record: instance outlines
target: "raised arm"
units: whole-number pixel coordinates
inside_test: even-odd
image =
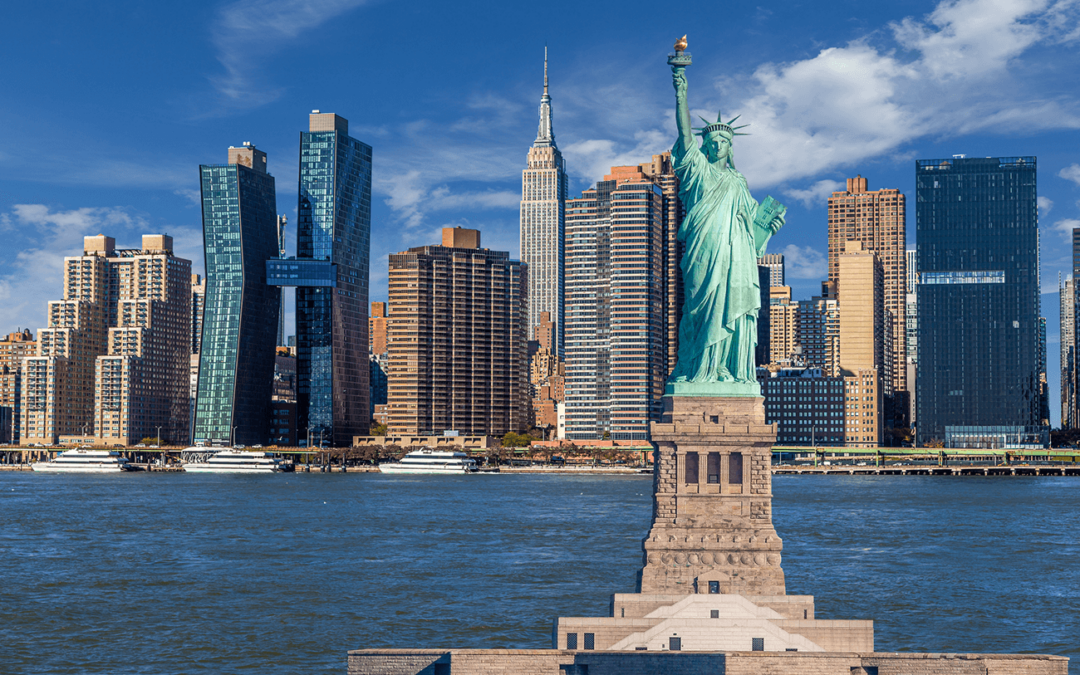
[[[685,72],[685,66],[672,66],[673,82],[676,93],[676,121],[680,139],[685,150],[689,151],[696,147],[687,100],[687,82]]]

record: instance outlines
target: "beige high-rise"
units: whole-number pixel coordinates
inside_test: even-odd
[[[416,247],[389,257],[389,315],[387,334],[389,357],[388,394],[388,431],[392,434],[426,434],[454,430],[464,434],[502,435],[509,431],[522,432],[532,426],[527,414],[529,397],[526,316],[527,281],[526,266],[509,258],[509,253],[480,248],[479,232],[462,228],[445,228],[443,242],[452,245]]]
[[[387,353],[387,327],[388,307],[386,302],[372,302],[369,318],[369,355],[381,355]]]
[[[890,373],[886,394],[910,391],[907,380],[905,315],[907,275],[905,196],[897,189],[867,190],[867,178],[858,176],[847,180],[847,190],[840,192],[834,192],[828,201],[828,248],[829,282],[838,282],[840,273],[840,258],[846,242],[854,240],[862,244],[863,250],[875,252],[882,266],[884,308],[889,314],[885,333],[891,335],[891,342],[886,351],[891,354]]]
[[[189,417],[189,379],[191,340],[191,262],[173,256],[171,236],[144,235],[141,249],[117,250],[113,238],[100,235],[84,239],[84,256],[65,258],[64,300],[49,302],[49,327],[39,331],[39,355],[24,361],[21,425],[25,431],[20,443],[83,443],[127,445],[157,434],[158,426],[165,442],[186,443]]]
[[[770,326],[769,344],[770,352],[770,362],[774,364],[791,364],[794,356],[798,351],[798,343],[796,337],[797,320],[799,303],[791,301],[791,288],[787,286],[774,286],[769,289],[770,303],[768,309]]]
[[[93,440],[94,373],[96,357],[106,352],[110,305],[114,303],[111,291],[112,269],[109,262],[116,254],[114,238],[99,235],[85,238],[83,256],[64,258],[64,300],[48,302],[48,327],[38,330],[38,356],[24,359],[23,367],[20,420],[21,434],[20,445],[55,444],[65,437],[84,442]]]
[[[845,428],[846,445],[856,447],[866,447],[880,444],[882,431],[882,380],[889,378],[890,364],[886,363],[885,338],[887,334],[883,309],[883,267],[875,252],[865,250],[859,241],[847,241],[843,252],[838,256],[839,270],[837,287],[840,319],[839,343],[840,367],[846,383]]]
[[[174,257],[172,237],[165,235],[144,235],[141,250],[124,252],[110,263],[117,283],[116,310],[108,334],[107,355],[96,358],[94,417],[94,434],[98,442],[108,445],[133,445],[145,438],[156,438],[167,444],[186,444],[189,439],[190,395],[191,273],[191,261]]]

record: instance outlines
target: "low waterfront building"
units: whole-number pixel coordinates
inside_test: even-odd
[[[271,404],[270,427],[269,442],[273,445],[288,447],[295,447],[299,445],[299,435],[297,425],[297,401],[273,400]]]
[[[843,445],[845,440],[845,383],[843,378],[827,376],[821,368],[789,367],[772,369],[758,368],[758,376],[765,403],[766,423],[778,425],[776,442],[780,445]]]

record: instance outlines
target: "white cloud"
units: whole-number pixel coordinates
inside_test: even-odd
[[[184,189],[180,188],[173,191],[177,196],[181,196],[188,200],[195,206],[199,206],[201,203],[201,191],[194,189]]]
[[[1040,62],[1027,56],[1037,47],[1073,40],[1080,21],[1080,4],[1073,0],[945,0],[927,17],[910,17],[844,45],[825,48],[813,57],[797,61],[761,64],[753,73],[741,73],[720,60],[696,64],[690,72],[690,103],[695,115],[715,116],[717,108],[749,124],[752,135],[735,139],[737,165],[754,190],[810,179],[870,160],[902,153],[905,145],[929,135],[1001,132],[1021,126],[1027,130],[1080,128],[1080,105],[1074,97],[1046,99],[1040,88]],[[590,137],[582,155],[603,156],[590,162],[587,170],[611,158],[637,150],[639,133],[656,132],[670,143],[674,136],[668,89],[659,115],[656,106],[620,105],[621,97],[609,104],[597,99],[593,105],[637,112],[636,118],[625,123],[616,115],[605,122],[606,135]],[[630,86],[624,97],[635,98],[638,87]]]
[[[238,105],[261,105],[276,99],[280,94],[280,89],[261,82],[259,71],[268,57],[304,32],[365,3],[366,0],[240,0],[223,8],[214,24],[212,38],[225,74],[209,78],[216,89],[232,103]]]
[[[1080,164],[1075,163],[1063,169],[1057,174],[1061,177],[1074,182],[1080,185]]]
[[[1052,209],[1054,202],[1050,199],[1040,195],[1037,199],[1037,206],[1041,217],[1045,217]]]
[[[909,17],[891,26],[897,40],[904,48],[920,52],[922,65],[936,80],[948,82],[988,76],[1002,70],[1007,63],[1054,30],[1048,21],[1052,13],[1041,16],[1035,15],[1070,3],[1049,3],[1044,0],[947,0],[938,5],[923,23]]]
[[[784,254],[785,276],[795,279],[817,279],[822,280],[827,277],[827,260],[824,254],[808,246],[800,246],[790,243],[778,252]]]
[[[839,181],[826,179],[817,182],[805,189],[788,189],[784,190],[785,194],[794,199],[801,202],[808,208],[823,203],[830,197],[833,192],[846,189],[846,184]]]
[[[1066,243],[1070,243],[1072,240],[1072,232],[1074,228],[1080,227],[1080,220],[1074,219],[1064,219],[1054,223],[1048,230],[1058,233]]]

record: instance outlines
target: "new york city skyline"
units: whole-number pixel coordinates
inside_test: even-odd
[[[9,73],[0,169],[7,188],[0,196],[0,226],[9,244],[1,252],[0,294],[9,330],[44,327],[46,302],[58,296],[62,257],[77,254],[82,236],[105,231],[125,245],[149,230],[174,235],[178,253],[202,269],[197,165],[223,162],[225,148],[248,140],[269,155],[281,212],[295,222],[298,141],[308,112],[315,108],[349,117],[353,135],[374,147],[371,276],[371,300],[386,298],[387,254],[437,241],[439,227],[458,225],[483,230],[485,246],[517,256],[521,169],[536,131],[545,42],[549,48],[554,121],[574,198],[616,164],[635,164],[669,148],[675,137],[669,109],[672,93],[663,59],[673,34],[688,31],[664,16],[645,21],[649,6],[624,5],[586,15],[554,2],[547,13],[573,21],[533,22],[524,8],[476,5],[469,19],[448,9],[354,2],[240,2],[179,10],[115,5],[92,15],[20,7],[9,26],[21,26],[1,47],[20,69]],[[904,3],[883,9],[853,5],[729,8],[718,22],[739,28],[689,35],[690,51],[717,56],[692,67],[697,115],[713,117],[719,109],[752,125],[736,147],[739,166],[760,198],[769,192],[790,205],[789,224],[769,249],[785,255],[794,298],[808,298],[826,276],[826,197],[856,173],[868,178],[870,188],[895,187],[914,199],[914,159],[1031,155],[1039,156],[1043,295],[1057,292],[1057,272],[1068,273],[1071,261],[1065,235],[1080,222],[1080,166],[1074,148],[1080,121],[1076,95],[1067,90],[1080,36],[1073,2]],[[1058,392],[1056,298],[1045,298],[1051,392]],[[915,245],[914,208],[907,209],[908,247]],[[708,15],[717,9],[690,3],[687,12]],[[719,63],[738,75],[721,79]]]

